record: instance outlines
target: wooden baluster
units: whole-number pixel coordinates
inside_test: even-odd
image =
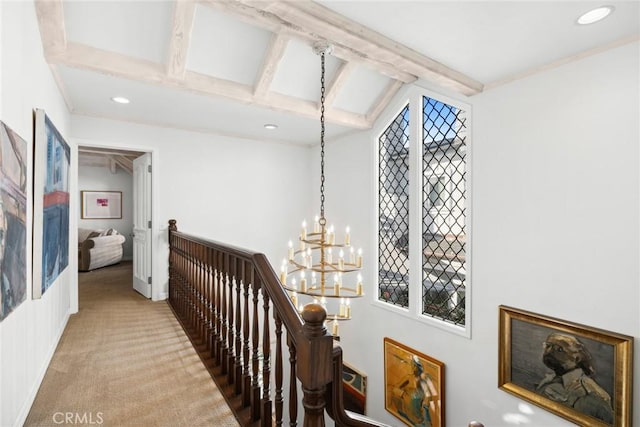
[[[254,421],[260,419],[260,398],[259,375],[259,333],[258,296],[260,289],[260,280],[254,269],[252,273],[253,278],[252,282],[253,292],[253,320],[252,343],[252,348],[253,352],[252,357],[252,374],[251,417]]]
[[[208,324],[208,280],[207,265],[206,258],[207,250],[206,246],[201,244],[201,251],[200,255],[201,267],[200,275],[201,287],[202,290],[201,295],[202,317],[202,326],[201,328],[203,337],[202,342],[204,348],[207,349],[208,345],[208,332],[207,328]]]
[[[218,309],[217,305],[218,301],[218,295],[217,291],[218,287],[218,251],[214,249],[211,249],[211,315],[212,313],[211,322],[211,331],[212,335],[211,340],[211,358],[213,359],[214,365],[218,354],[217,350],[218,348]]]
[[[174,309],[177,315],[181,316],[180,306],[181,294],[180,272],[181,264],[181,253],[180,246],[181,240],[178,236],[174,236],[174,250],[175,256],[173,270],[173,274],[175,294],[175,298]]]
[[[191,297],[191,327],[195,337],[197,340],[198,308],[197,281],[196,273],[197,271],[197,261],[195,255],[197,249],[197,245],[195,242],[191,242],[190,253],[190,275]]]
[[[196,273],[197,263],[195,253],[198,245],[194,242],[190,242],[190,249],[189,251],[190,255],[189,278],[190,287],[191,295],[191,317],[190,315],[191,330],[193,335],[194,341],[197,340],[197,317],[198,313],[197,306],[198,302],[197,293],[197,288]]]
[[[194,334],[197,340],[202,337],[202,300],[201,291],[200,270],[201,266],[200,257],[200,246],[198,243],[194,243],[194,266],[193,270],[194,280],[195,301],[196,305],[195,310],[195,321],[196,321]]]
[[[178,313],[177,304],[179,296],[178,274],[177,270],[179,261],[179,254],[177,246],[176,248],[178,238],[176,236],[172,236],[173,246],[172,244],[171,255],[172,259],[171,264],[171,273],[170,278],[171,284],[172,306],[175,312]]]
[[[182,284],[183,288],[183,302],[182,306],[183,320],[188,328],[189,299],[189,294],[188,271],[188,254],[189,242],[185,239],[183,239],[183,246],[184,250],[183,259]]]
[[[181,240],[178,236],[174,236],[174,249],[175,257],[174,261],[173,272],[175,295],[175,300],[174,309],[177,315],[181,316],[180,306],[181,296],[180,270],[181,266],[181,253],[180,246]]]
[[[186,323],[189,330],[193,330],[193,298],[192,265],[192,258],[191,254],[193,249],[193,242],[189,241],[187,247],[187,263],[186,282],[188,294],[187,320]]]
[[[195,304],[193,280],[193,255],[194,243],[190,240],[188,251],[189,256],[188,261],[188,278],[187,278],[189,290],[189,313],[188,324],[191,331],[193,331],[194,327],[195,308]]]
[[[183,295],[182,296],[181,312],[183,321],[186,327],[187,326],[188,312],[189,297],[188,288],[188,254],[188,241],[185,239],[183,239],[182,246],[183,246],[182,267],[181,275],[182,291]]]
[[[199,244],[199,272],[200,294],[200,328],[201,342],[204,347],[206,347],[207,341],[207,335],[206,331],[207,321],[206,279],[206,275],[205,273],[206,269],[205,260],[205,248],[203,244]]]
[[[283,363],[282,340],[282,321],[274,306],[274,308],[276,343],[275,370],[275,406],[276,426],[282,426],[283,410]]]
[[[198,255],[199,249],[199,244],[195,242],[193,243],[192,268],[192,273],[194,304],[194,311],[193,315],[194,323],[194,337],[195,341],[199,341],[200,337],[200,316],[201,312],[200,307],[200,302],[199,263]]]
[[[242,283],[246,280],[244,276],[244,263],[239,257],[236,261],[236,307],[235,311],[236,315],[235,328],[235,355],[234,360],[235,394],[237,395],[241,394],[243,382],[242,379],[242,322],[241,299],[241,291]]]
[[[223,310],[224,304],[223,302],[224,294],[223,290],[225,289],[224,282],[224,253],[220,251],[218,254],[218,261],[217,270],[218,268],[217,297],[216,301],[217,309],[217,341],[216,364],[219,367],[222,363],[222,351],[224,339],[223,330],[224,319],[223,316]]]
[[[223,255],[222,290],[221,309],[222,307],[221,324],[221,334],[222,342],[221,351],[221,371],[224,375],[228,373],[228,364],[226,363],[228,355],[227,339],[228,335],[228,331],[227,327],[228,323],[227,312],[228,307],[227,304],[227,285],[229,278],[229,255],[225,253]]]
[[[251,400],[250,395],[251,385],[251,377],[249,367],[250,350],[249,331],[250,322],[249,311],[249,290],[250,282],[252,282],[253,270],[252,266],[247,262],[245,265],[245,280],[243,281],[244,291],[244,311],[243,334],[244,341],[243,346],[243,399],[242,397],[243,407],[249,407]]]
[[[296,427],[297,425],[298,408],[297,385],[296,369],[297,357],[295,346],[288,333],[288,344],[289,350],[290,374],[289,397],[289,423],[290,427]]]
[[[206,260],[206,269],[207,291],[207,329],[206,327],[207,341],[206,349],[211,356],[213,349],[213,325],[214,313],[213,304],[214,298],[213,285],[213,276],[214,272],[213,267],[213,249],[207,247],[205,256]]]
[[[271,373],[270,364],[270,340],[269,303],[269,297],[267,292],[262,291],[264,313],[263,324],[263,337],[262,341],[263,345],[263,372],[262,376],[263,382],[263,396],[261,404],[261,426],[270,426],[272,419],[272,403],[270,397],[270,377]]]
[[[228,344],[228,350],[226,362],[227,367],[228,379],[229,384],[235,384],[234,357],[235,332],[234,325],[234,285],[237,281],[236,268],[236,258],[231,256],[229,258],[229,267],[230,273],[228,285],[228,314],[227,318],[228,324],[228,334],[227,338]]]
[[[207,324],[206,291],[206,280],[205,269],[206,267],[204,262],[205,256],[205,246],[199,243],[199,274],[198,272],[199,280],[199,284],[200,292],[199,290],[200,324],[201,343],[206,347],[207,342],[207,338],[206,328]]]

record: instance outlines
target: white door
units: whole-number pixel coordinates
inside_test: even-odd
[[[147,153],[142,156],[134,160],[133,189],[133,268],[133,286],[135,290],[147,298],[151,298],[152,268],[151,221],[152,216],[151,207],[151,154]]]

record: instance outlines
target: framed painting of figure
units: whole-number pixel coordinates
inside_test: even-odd
[[[444,363],[389,338],[384,337],[384,357],[385,369],[384,373],[385,389],[385,409],[398,418],[407,425],[413,427],[445,427],[444,410]]]
[[[499,388],[580,425],[625,427],[631,425],[632,355],[633,341],[632,337],[505,306],[499,306]]]

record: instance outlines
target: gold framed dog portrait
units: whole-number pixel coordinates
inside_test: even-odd
[[[445,427],[444,410],[444,364],[437,360],[389,338],[384,337],[384,356],[385,370],[384,374],[385,386],[385,409],[411,427]]]
[[[632,358],[633,337],[578,324],[505,306],[499,306],[499,388],[516,396],[580,425],[631,427]]]

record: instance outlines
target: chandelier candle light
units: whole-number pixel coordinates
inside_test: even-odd
[[[321,56],[321,80],[320,119],[321,125],[320,144],[321,148],[320,205],[320,215],[316,216],[310,231],[305,219],[302,224],[297,250],[291,240],[288,244],[288,257],[284,259],[281,268],[280,280],[284,289],[288,291],[293,304],[301,313],[304,306],[297,301],[299,294],[313,298],[313,302],[321,305],[327,311],[327,301],[331,300],[332,311],[327,312],[327,320],[332,320],[331,331],[335,338],[339,336],[338,320],[351,320],[351,298],[363,297],[362,275],[358,273],[356,282],[350,285],[343,281],[343,275],[358,271],[362,268],[362,249],[358,249],[357,253],[351,245],[350,228],[346,226],[343,243],[336,243],[336,235],[334,225],[328,226],[324,211],[325,193],[324,195],[325,111],[325,55],[331,53],[332,47],[325,43],[316,43],[313,52]],[[337,253],[337,259],[334,259],[334,247]],[[348,260],[344,257],[348,251]],[[288,282],[287,276],[292,276]]]

